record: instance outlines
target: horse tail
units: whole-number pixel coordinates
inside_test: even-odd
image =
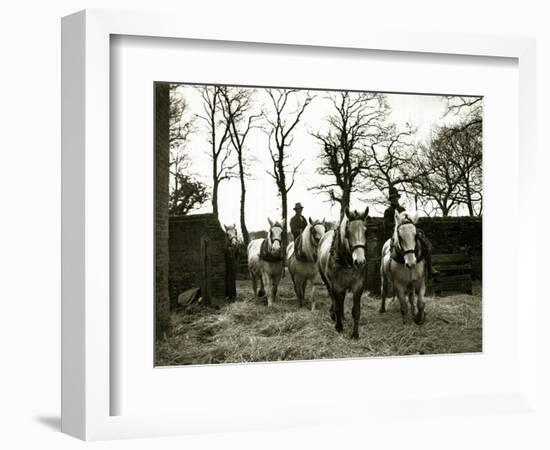
[[[328,290],[330,287],[328,281],[321,268],[319,268],[319,273],[321,278],[323,282],[327,288]]]

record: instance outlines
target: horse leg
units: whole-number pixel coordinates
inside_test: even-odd
[[[259,278],[260,284],[260,288],[258,294],[258,298],[264,297],[266,294],[265,286],[264,284],[263,275],[260,275]]]
[[[273,277],[272,282],[273,299],[274,301],[278,301],[278,286],[282,277],[284,277],[284,268],[282,273]]]
[[[409,322],[409,317],[407,299],[406,293],[405,289],[400,286],[396,284],[395,287],[396,292],[400,303],[400,307],[403,323],[404,324],[408,324]]]
[[[331,294],[331,298],[330,315],[331,318],[335,323],[336,319],[336,312],[335,303],[336,303],[334,298]]]
[[[305,292],[304,280],[302,276],[300,275],[296,275],[295,279],[295,283],[294,285],[298,303],[298,307],[299,305],[300,309],[303,305],[304,296]]]
[[[379,310],[379,313],[385,313],[386,311],[386,306],[387,286],[387,282],[385,279],[384,272],[383,274],[383,270],[381,267],[381,302]]]
[[[343,322],[342,324],[344,313],[344,304],[346,292],[345,290],[342,292],[334,294],[334,306],[336,321],[335,329],[339,333],[343,331]]]
[[[258,300],[257,284],[257,280],[256,276],[251,273],[250,276],[251,276],[253,291],[254,296],[255,300]]]
[[[409,295],[409,301],[411,313],[411,317],[413,317],[414,318],[416,314],[415,301],[415,290],[414,286],[412,286]]]
[[[359,339],[359,323],[361,311],[361,299],[363,291],[361,288],[353,293],[353,305],[352,309],[353,325],[353,329],[351,337],[353,339]]]
[[[417,300],[418,311],[415,317],[415,324],[420,325],[424,324],[425,320],[425,303],[424,298],[426,287],[424,282],[423,281],[418,291],[418,295]]]
[[[312,286],[310,296],[311,307],[311,311],[314,312],[316,308],[316,302],[315,298],[316,292],[316,287],[314,281],[311,282]]]
[[[263,279],[263,285],[265,289],[267,300],[268,307],[272,307],[273,305],[273,292],[272,281],[271,276],[268,275],[264,273],[262,277]]]
[[[328,280],[321,269],[320,265],[319,268],[319,273],[322,280],[329,294],[331,301],[330,312],[330,316],[333,321],[337,320],[336,319],[335,310],[334,304],[335,306],[334,296],[332,292],[332,289]]]

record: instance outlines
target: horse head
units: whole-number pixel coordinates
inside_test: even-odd
[[[410,214],[405,211],[401,212],[395,211],[395,225],[393,241],[396,248],[403,256],[406,268],[411,269],[416,265],[416,247],[417,243],[416,228],[416,224],[418,220],[418,214],[416,213]]]
[[[309,229],[310,239],[313,246],[316,247],[318,246],[321,239],[326,231],[326,226],[325,219],[321,220],[323,221],[317,220],[313,221],[309,216]]]
[[[224,225],[225,233],[226,233],[226,237],[230,246],[234,246],[234,247],[238,246],[238,237],[236,224],[232,224],[234,225]]]
[[[274,255],[280,255],[282,248],[282,241],[284,226],[278,221],[273,222],[269,217],[268,220],[270,227],[267,238],[269,246],[270,253]]]
[[[345,242],[352,256],[352,261],[354,266],[360,268],[364,267],[366,263],[366,236],[369,207],[367,207],[363,213],[361,213],[355,210],[350,212],[349,208],[345,208],[345,215],[340,225],[340,237],[343,243]]]

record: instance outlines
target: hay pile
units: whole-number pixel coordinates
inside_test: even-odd
[[[379,299],[367,296],[363,298],[359,341],[351,341],[351,298],[346,299],[344,330],[342,334],[337,333],[329,316],[330,299],[324,287],[319,286],[317,290],[317,311],[312,312],[306,307],[298,308],[289,277],[284,277],[280,287],[280,301],[271,309],[266,307],[264,302],[254,302],[249,281],[238,281],[238,302],[216,309],[196,305],[172,312],[172,335],[157,344],[157,366],[174,365],[250,362],[403,355],[478,352],[482,350],[481,296],[478,288],[474,295],[460,295],[427,298],[426,323],[420,327],[413,324],[406,326],[402,324],[398,302],[388,302],[387,313],[378,314]]]

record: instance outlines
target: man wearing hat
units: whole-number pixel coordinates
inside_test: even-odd
[[[406,209],[399,204],[400,195],[398,191],[394,186],[389,186],[389,196],[390,206],[384,211],[384,234],[388,240],[392,237],[395,225],[395,211],[402,212]],[[429,277],[437,276],[439,272],[433,268],[431,255],[433,246],[421,229],[417,227],[417,237],[421,244],[422,251],[426,264],[427,272]]]
[[[295,242],[307,225],[307,220],[302,216],[303,206],[298,201],[294,207],[295,215],[291,218],[290,222],[290,226],[291,232]]]

